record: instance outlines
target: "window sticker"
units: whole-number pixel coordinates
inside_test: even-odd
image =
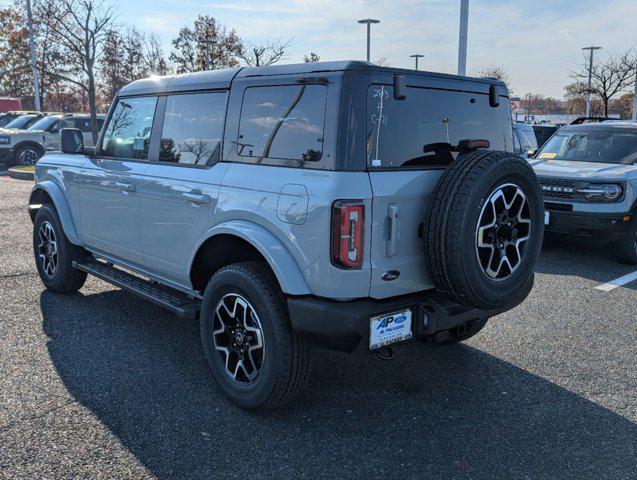
[[[539,158],[544,159],[552,159],[556,157],[557,155],[557,153],[547,152],[545,152],[540,154]]]

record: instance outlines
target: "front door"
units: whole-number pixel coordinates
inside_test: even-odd
[[[148,161],[150,139],[157,100],[156,97],[120,98],[110,119],[97,157],[93,158],[83,166],[79,179],[80,188],[81,236],[83,244],[90,249],[135,264],[139,262],[140,243],[140,202],[139,191],[142,177],[148,167]]]

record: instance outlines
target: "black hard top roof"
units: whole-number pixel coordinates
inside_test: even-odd
[[[353,71],[363,71],[385,73],[398,73],[414,75],[423,75],[441,78],[461,79],[488,84],[502,84],[499,80],[484,78],[463,77],[447,74],[379,66],[363,61],[334,61],[330,62],[316,62],[256,67],[241,67],[217,70],[213,70],[160,77],[156,76],[135,81],[127,85],[120,90],[119,95],[124,96],[186,91],[204,89],[229,88],[231,83],[234,78],[283,75],[308,74]]]

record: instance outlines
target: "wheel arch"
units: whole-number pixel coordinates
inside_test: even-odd
[[[36,141],[32,140],[23,140],[14,146],[14,152],[16,152],[20,149],[26,146],[31,146],[38,150],[42,157],[46,152],[45,148],[42,145]]]
[[[277,279],[283,292],[290,295],[307,295],[311,293],[303,275],[296,262],[288,250],[279,239],[263,227],[251,222],[237,220],[226,222],[211,229],[198,244],[190,258],[188,269],[193,290],[203,291],[210,278],[216,271],[224,266],[234,263],[251,260],[260,260],[265,262]]]
[[[38,210],[43,205],[48,204],[54,207],[60,219],[65,234],[69,241],[76,245],[80,244],[76,229],[71,214],[66,198],[60,187],[51,181],[45,181],[35,185],[30,195],[29,202],[29,213],[32,221],[34,220]]]

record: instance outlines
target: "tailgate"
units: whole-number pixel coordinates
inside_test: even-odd
[[[425,266],[424,241],[419,235],[425,218],[427,205],[442,171],[438,170],[412,171],[382,171],[369,173],[373,194],[372,215],[371,250],[370,256],[372,272],[370,296],[374,298],[383,298],[415,292],[433,288]],[[392,280],[383,279],[391,276],[392,271],[400,272],[398,277]]]

